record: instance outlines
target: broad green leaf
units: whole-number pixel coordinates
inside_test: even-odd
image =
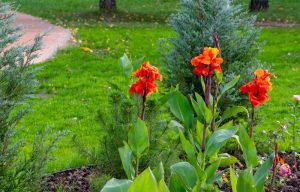
[[[170,109],[173,114],[182,122],[187,129],[192,128],[193,118],[193,111],[191,106],[188,100],[183,94],[178,91],[175,91],[173,95],[169,100]]]
[[[191,190],[195,185],[197,181],[197,176],[195,168],[189,163],[187,162],[179,162],[181,163],[177,163],[171,166],[171,174],[177,174],[179,177],[180,182],[184,185],[187,190]]]
[[[205,102],[201,96],[197,93],[195,93],[196,98],[197,102],[196,103],[198,104],[198,108],[200,111],[201,116],[204,120],[205,118],[205,121],[209,123],[210,121],[211,123],[212,115],[212,111],[206,106]]]
[[[237,177],[235,173],[234,172],[234,171],[230,165],[230,180],[232,191],[233,192],[237,192]]]
[[[222,82],[223,78],[223,73],[215,73],[216,75],[218,85],[219,84]]]
[[[238,129],[235,127],[230,127],[232,128],[223,129],[215,131],[211,136],[207,143],[206,148],[206,154],[209,158],[211,156],[218,151],[219,151],[219,149],[225,145],[228,140],[229,139],[236,133]]]
[[[233,126],[233,121],[232,120],[228,122],[227,122],[221,126],[220,125],[219,127],[220,123],[217,124],[217,129],[223,129],[228,128]]]
[[[197,116],[203,116],[201,117],[205,116],[204,113],[204,111],[201,111],[199,104],[195,101],[193,97],[191,95],[190,99],[194,110]]]
[[[247,109],[245,107],[241,106],[234,106],[234,107],[226,109],[222,116],[222,121],[224,121],[225,120],[233,117],[239,113],[244,113],[242,112],[246,113],[248,118],[249,118],[249,114]]]
[[[245,160],[248,169],[249,168],[253,167],[252,168],[256,166],[258,162],[257,153],[255,145],[252,139],[251,140],[248,134],[247,135],[246,129],[242,126],[240,126],[239,133],[239,139],[243,153],[243,156]]]
[[[269,171],[273,164],[274,158],[274,154],[273,154],[259,167],[254,176],[255,183],[257,191],[258,192],[262,192],[264,191],[264,187],[265,181]]]
[[[218,97],[217,96],[217,101],[221,99],[219,98],[221,98],[223,94],[236,85],[236,84],[239,80],[240,76],[236,76],[233,80],[226,84],[225,85],[221,91]]]
[[[129,188],[128,192],[159,192],[158,185],[154,176],[150,168],[148,168],[140,174],[133,182]]]
[[[132,181],[130,180],[120,180],[113,178],[109,180],[104,186],[101,191],[102,192],[127,192],[129,188],[132,183]]]
[[[124,54],[120,59],[120,63],[124,73],[128,78],[131,74],[132,70],[132,63],[131,61],[125,53]]]
[[[153,173],[157,181],[164,180],[164,168],[162,162],[160,162],[158,167],[156,167],[153,171]]]
[[[202,143],[203,135],[203,131],[204,125],[198,121],[196,123],[196,134],[195,136],[197,143],[201,145]],[[207,130],[208,132],[208,129]]]
[[[164,179],[160,180],[159,185],[159,192],[169,192],[169,190],[164,180],[162,180]]]
[[[234,156],[232,156],[226,153],[222,153],[224,154],[219,154],[219,158],[221,162],[220,163],[220,167],[227,167],[236,163],[238,163],[240,167],[241,166],[242,167],[243,166],[238,159]]]
[[[140,158],[142,154],[146,151],[149,146],[148,128],[146,127],[145,122],[140,119],[138,119],[134,127],[131,128],[128,134],[128,143],[133,153],[136,157]]]
[[[200,81],[202,89],[202,90],[205,96],[205,90],[206,92],[205,87],[205,81],[203,76],[202,75]]]
[[[172,174],[170,179],[169,188],[171,192],[186,192],[185,187],[182,185],[184,185],[180,180],[180,176],[177,174]]]
[[[135,171],[132,165],[132,152],[129,147],[127,143],[125,142],[124,141],[124,146],[118,149],[119,151],[119,152],[123,167],[127,176],[127,178],[133,180],[135,173]]]
[[[211,184],[215,182],[215,178],[216,172],[219,166],[220,162],[220,160],[217,160],[207,167],[205,171],[207,175],[207,184]]]
[[[256,190],[254,178],[252,174],[251,169],[247,169],[240,172],[239,177],[237,183],[237,192],[257,192]]]
[[[181,130],[179,128],[179,134],[183,150],[184,150],[187,155],[188,160],[194,165],[192,166],[197,166],[196,154],[195,151],[194,147],[190,142],[190,141],[186,139]]]
[[[163,105],[167,103],[168,102],[170,98],[172,98],[176,91],[177,93],[178,89],[176,88],[171,88],[171,89],[168,93],[164,95],[160,94],[160,98],[158,100],[159,105]]]

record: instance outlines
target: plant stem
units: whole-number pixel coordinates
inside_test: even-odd
[[[146,105],[146,90],[145,90],[143,95],[142,108],[141,117],[140,115],[141,120],[144,120],[145,111]]]
[[[140,96],[136,95],[138,97],[136,98],[137,104],[137,116],[141,115],[140,114]]]
[[[275,184],[275,178],[277,173],[277,169],[276,169],[278,161],[278,143],[276,143],[275,148],[275,157],[273,165],[273,173],[271,183],[269,190],[271,192],[272,192],[274,184]]]
[[[136,166],[135,173],[135,177],[137,177],[139,173],[139,159],[137,156],[136,161]]]
[[[218,90],[218,84],[217,79],[215,79],[214,84],[214,90],[213,101],[212,112],[212,116],[211,129],[213,133],[215,130],[215,119],[214,117],[215,113],[215,109],[216,101]],[[219,51],[219,55],[221,58],[221,51],[218,37],[216,33],[213,33],[213,39],[216,47]]]
[[[295,147],[296,146],[296,142],[295,138],[296,136],[295,131],[296,117],[296,106],[293,106],[293,116],[294,114],[293,119],[293,146]]]
[[[218,83],[216,78],[214,81],[214,92],[213,99],[212,112],[212,116],[211,129],[213,133],[215,130],[215,116],[214,118],[215,114],[215,110],[216,100],[218,92]]]
[[[219,52],[219,56],[221,57],[221,51],[218,37],[216,33],[213,33],[213,38],[216,48],[218,48]]]
[[[211,87],[211,75],[208,75],[206,80],[205,95],[205,101],[206,107],[209,107],[209,102]],[[208,121],[207,123],[205,119],[204,122],[203,134],[202,141],[202,151],[204,151],[206,146],[206,139],[207,131],[207,127],[209,123]]]
[[[253,105],[252,107],[251,116],[250,131],[250,138],[254,137],[253,136],[254,121],[254,115],[255,109]]]
[[[293,147],[297,146],[296,145],[296,135],[295,131],[296,123],[296,112],[297,102],[294,107],[293,105],[293,116],[294,114],[293,119]],[[297,173],[297,163],[296,156],[294,153],[294,163],[293,167]]]

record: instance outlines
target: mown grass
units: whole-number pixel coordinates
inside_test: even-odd
[[[48,125],[53,127],[53,131],[62,130],[66,129],[72,131],[71,135],[63,139],[60,143],[60,147],[56,150],[55,154],[60,160],[49,165],[49,170],[53,170],[77,166],[93,162],[86,162],[87,157],[81,157],[78,148],[72,144],[72,135],[76,135],[79,141],[82,146],[91,148],[95,147],[97,148],[103,134],[100,125],[97,121],[97,110],[106,110],[107,106],[108,96],[110,92],[110,83],[117,84],[126,91],[128,86],[120,69],[119,58],[125,52],[136,58],[145,57],[153,63],[159,64],[159,56],[157,48],[159,38],[168,36],[171,32],[166,26],[158,25],[137,24],[133,25],[110,27],[106,25],[80,28],[78,32],[78,36],[83,41],[82,46],[89,46],[93,51],[93,53],[85,52],[78,47],[74,47],[60,52],[55,59],[43,64],[43,68],[38,74],[38,78],[41,84],[38,91],[40,96],[32,101],[32,112],[26,116],[22,122],[22,126],[26,128],[28,136],[37,130],[41,130]]]
[[[110,82],[116,83],[126,90],[128,86],[119,67],[119,58],[125,52],[136,58],[144,57],[163,70],[165,66],[159,61],[158,42],[160,38],[172,36],[173,32],[168,26],[164,24],[166,17],[177,9],[176,0],[156,0],[152,1],[140,0],[126,0],[118,1],[118,12],[98,12],[98,0],[66,0],[62,1],[16,0],[16,3],[20,5],[20,10],[35,15],[63,24],[75,31],[74,35],[80,44],[59,52],[55,58],[40,65],[44,68],[37,74],[40,84],[37,97],[30,101],[32,110],[22,121],[20,126],[25,128],[23,135],[31,141],[35,132],[43,130],[45,126],[51,126],[53,132],[60,130],[70,130],[71,134],[60,141],[59,147],[53,154],[59,159],[47,166],[47,171],[59,170],[64,168],[75,167],[90,163],[86,157],[82,156],[72,140],[72,136],[76,135],[80,145],[89,148],[97,148],[101,138],[104,134],[96,118],[98,110],[104,111],[107,107],[107,102],[110,91]],[[289,113],[285,103],[292,100],[292,94],[300,94],[299,80],[300,76],[299,65],[300,49],[299,45],[300,33],[300,28],[264,28],[260,40],[266,43],[259,58],[268,65],[277,76],[273,81],[273,90],[270,94],[270,102],[260,107],[258,118],[260,122],[255,129],[257,133],[265,129],[274,129],[277,125],[276,121],[281,119]],[[276,12],[276,18],[293,17],[292,21],[299,21],[299,6],[292,0],[288,3],[277,0],[270,0],[270,12],[262,12],[259,18],[272,18]],[[80,46],[92,48],[93,53],[81,51]],[[278,7],[287,7],[290,13],[286,14],[286,9],[273,8],[274,4]],[[247,7],[247,1],[243,0],[244,6]],[[25,147],[25,151],[30,149]]]
[[[275,129],[279,127],[278,120],[281,124],[285,124],[284,118],[288,118],[291,119],[291,110],[286,103],[294,103],[293,95],[300,93],[300,43],[300,27],[296,28],[290,28],[286,29],[282,28],[275,28],[263,29],[260,39],[266,43],[261,54],[260,53],[259,59],[265,62],[266,66],[270,66],[272,72],[276,74],[277,79],[272,79],[273,85],[273,89],[270,93],[270,101],[262,106],[258,115],[259,121],[257,128],[257,133],[261,133],[262,130],[266,130]],[[291,140],[287,139],[287,141],[283,143],[282,148],[287,147]],[[291,127],[289,127],[289,131],[291,132]],[[299,122],[297,127],[300,128]],[[298,117],[300,114],[298,110]]]

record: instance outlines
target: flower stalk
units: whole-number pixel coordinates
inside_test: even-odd
[[[251,116],[250,119],[251,117],[250,128],[250,137],[252,140],[253,134],[254,124],[254,120],[255,108],[256,107],[252,106],[251,112]]]
[[[214,84],[214,90],[213,101],[212,110],[212,114],[211,129],[213,133],[215,130],[215,117],[214,119],[215,114],[216,102],[218,91],[218,81],[215,77]],[[219,55],[221,58],[221,51],[218,37],[216,33],[213,33],[213,39],[216,47],[217,47],[219,51]]]
[[[206,80],[205,95],[205,101],[206,107],[209,107],[210,98],[211,84],[211,76],[209,76],[211,75],[207,76]],[[209,122],[208,123],[205,119],[204,121],[203,135],[202,144],[202,151],[204,151],[206,146],[207,129]]]
[[[143,96],[142,105],[142,109],[140,117],[142,121],[143,120],[144,120],[146,105],[146,100],[147,98],[146,91],[145,89]]]
[[[135,173],[135,177],[137,177],[139,173],[139,159],[137,156],[136,161],[136,166]]]
[[[211,129],[213,133],[215,130],[215,120],[214,115],[215,117],[216,100],[218,92],[218,82],[216,78],[214,81],[214,93],[213,98],[212,113],[212,118],[213,116],[211,123]]]
[[[275,184],[275,178],[277,173],[277,169],[276,169],[279,157],[278,152],[278,143],[276,143],[275,148],[275,158],[273,163],[272,170],[273,171],[271,183],[269,189],[270,192],[272,192],[274,184]]]

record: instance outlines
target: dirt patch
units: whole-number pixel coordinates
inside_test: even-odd
[[[288,23],[277,21],[257,21],[256,23],[255,21],[255,26],[262,27],[277,27],[290,28],[294,27],[299,26],[298,24],[294,23]]]

